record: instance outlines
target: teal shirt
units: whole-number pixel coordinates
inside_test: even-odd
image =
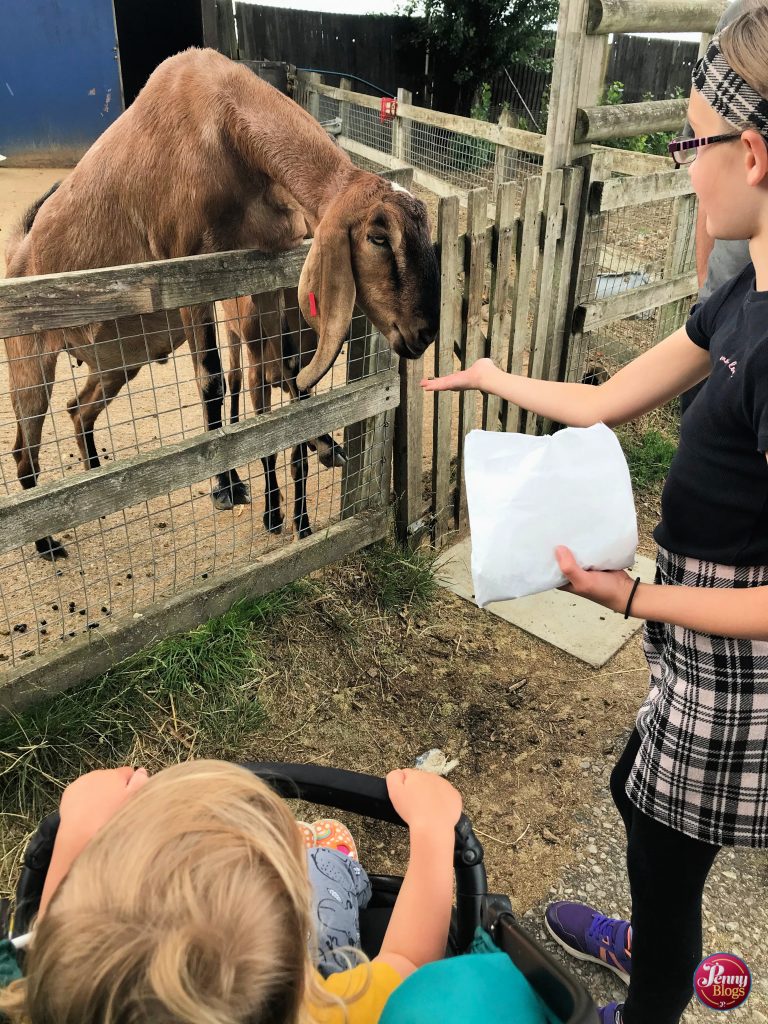
[[[2,940],[0,943],[0,988],[4,988],[14,981],[22,977],[22,972],[18,963],[15,946],[10,940]]]

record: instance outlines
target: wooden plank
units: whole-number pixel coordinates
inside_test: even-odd
[[[465,370],[485,354],[485,341],[481,328],[482,303],[485,277],[487,205],[488,194],[486,189],[477,189],[470,192],[467,211],[467,237],[465,295],[465,315],[463,319],[461,341],[461,367]],[[464,451],[464,441],[468,433],[478,426],[477,407],[478,396],[476,391],[462,391],[459,397],[459,423],[456,471],[456,495],[454,503],[454,522],[458,529],[466,520],[466,486],[463,473]]]
[[[599,155],[601,159],[605,161],[606,177],[612,172],[625,175],[641,175],[657,173],[663,171],[674,170],[674,164],[671,157],[598,146],[594,146],[593,150],[596,157]]]
[[[464,207],[466,204],[467,191],[425,171],[415,168],[389,153],[370,147],[355,140],[340,135],[338,141],[340,146],[349,153],[363,158],[373,163],[377,163],[389,169],[412,170],[414,182],[441,197],[458,195]]]
[[[592,34],[652,32],[713,32],[729,0],[590,0],[587,31]]]
[[[435,346],[435,376],[447,375],[454,370],[454,347],[460,340],[460,316],[456,315],[456,295],[458,291],[459,265],[458,251],[459,205],[457,197],[446,197],[440,200],[438,210],[438,244],[440,252],[441,296],[439,333]],[[434,395],[432,465],[432,539],[435,546],[440,548],[451,525],[450,506],[450,486],[452,443],[452,393],[437,391]]]
[[[531,348],[528,366],[528,377],[541,379],[546,377],[546,361],[551,320],[560,268],[560,250],[558,245],[563,225],[563,207],[561,201],[563,186],[563,169],[557,169],[544,177],[543,224],[543,236],[537,283],[537,292]],[[540,419],[529,412],[525,418],[525,432],[529,434],[540,433]]]
[[[105,672],[115,664],[162,637],[192,629],[212,617],[223,614],[238,600],[259,597],[340,559],[386,536],[390,529],[386,510],[364,514],[334,525],[302,541],[281,547],[262,556],[256,561],[216,576],[181,594],[122,620],[115,619],[106,626],[45,655],[23,662],[21,667],[0,676],[0,712],[16,713],[45,698],[70,689]]]
[[[589,199],[591,213],[606,212],[679,197],[691,194],[693,190],[688,175],[671,169],[637,178],[616,178],[606,181],[597,181],[592,184]]]
[[[538,134],[508,127],[503,127],[498,124],[446,113],[404,103],[398,112],[401,117],[420,123],[443,128],[501,145],[505,145],[528,153],[540,155],[544,153],[544,137]]]
[[[423,508],[422,487],[423,417],[423,398],[419,383],[423,376],[424,356],[417,360],[400,359],[400,401],[395,414],[395,428],[393,462],[393,480],[395,496],[396,531],[401,544],[411,543],[422,521]]]
[[[663,275],[666,280],[674,279],[685,272],[686,264],[690,265],[695,251],[696,219],[696,194],[689,194],[677,198],[674,203],[672,221],[670,226],[667,256]],[[662,341],[685,322],[688,304],[685,297],[659,309],[656,328],[656,341]]]
[[[0,337],[30,334],[37,331],[88,324],[141,313],[147,313],[296,286],[310,243],[306,242],[295,250],[275,255],[252,250],[210,254],[109,268],[0,280]]]
[[[698,281],[695,271],[673,279],[640,287],[619,295],[581,306],[583,320],[580,324],[580,329],[585,333],[594,331],[606,324],[665,304],[698,293]]]
[[[506,182],[499,190],[496,207],[496,225],[497,247],[495,266],[492,273],[492,290],[489,313],[489,356],[499,367],[507,364],[511,315],[509,299],[510,289],[510,274],[515,253],[514,248],[518,222],[515,216],[515,204],[518,190],[513,182]],[[484,397],[483,424],[484,430],[498,430],[500,426],[501,399],[495,395],[488,395]]]
[[[315,395],[299,403],[293,403],[249,421],[229,426],[103,467],[0,499],[0,552],[12,549],[42,536],[64,530],[118,511],[131,504],[169,493],[176,489],[297,444],[302,441],[340,428],[396,406],[399,396],[397,373],[387,371],[356,384]]]
[[[651,131],[673,131],[679,129],[686,119],[688,99],[672,99],[638,103],[595,106],[579,108],[576,113],[574,140],[577,143],[593,142],[630,136]]]
[[[530,351],[531,339],[531,326],[529,322],[530,304],[530,285],[536,271],[536,260],[538,252],[542,214],[540,210],[540,195],[543,179],[537,178],[525,181],[521,206],[521,219],[516,241],[516,256],[517,268],[512,316],[512,335],[509,351],[508,372],[517,375],[522,374],[526,352]],[[504,430],[517,432],[521,425],[521,408],[513,403],[501,404]]]
[[[338,100],[342,100],[356,105],[379,111],[380,107],[380,99],[376,97],[326,85],[314,80],[311,74],[307,76],[312,83],[312,90],[318,95]]]
[[[392,155],[397,158],[408,163],[411,158],[411,122],[403,117],[400,111],[401,107],[411,104],[412,94],[409,90],[398,88],[397,96],[398,111],[392,125]]]

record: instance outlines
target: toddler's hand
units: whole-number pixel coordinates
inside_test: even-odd
[[[462,799],[460,794],[446,779],[434,774],[415,769],[398,769],[387,774],[387,786],[390,799],[395,809],[400,816],[411,828],[415,825],[428,828],[453,828],[458,821],[462,810]]]
[[[423,379],[420,383],[423,390],[428,392],[437,391],[462,391],[474,389],[483,390],[487,382],[490,372],[496,370],[495,364],[488,358],[482,358],[465,370],[443,376],[430,379]]]
[[[148,773],[142,768],[135,770],[129,766],[115,769],[92,771],[76,779],[65,789],[60,802],[61,827],[69,842],[80,848],[84,847],[96,833],[134,793],[148,781]]]

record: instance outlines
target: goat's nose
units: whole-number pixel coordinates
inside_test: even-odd
[[[428,347],[432,342],[436,336],[437,332],[437,327],[424,327],[419,330],[417,336],[418,343],[424,348]]]

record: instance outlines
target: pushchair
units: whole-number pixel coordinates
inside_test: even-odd
[[[507,896],[489,893],[482,848],[466,815],[462,815],[455,829],[454,867],[457,897],[452,919],[446,957],[467,953],[479,926],[490,936],[496,948],[508,956],[553,1017],[564,1024],[597,1024],[596,1006],[579,983],[519,926]],[[262,778],[282,797],[298,799],[405,827],[388,798],[385,780],[374,776],[314,765],[259,762],[242,765]],[[11,938],[26,934],[37,912],[59,822],[58,811],[45,818],[27,846],[7,935]],[[378,953],[402,881],[400,877],[370,874],[373,895],[360,920],[362,948],[370,958]]]

